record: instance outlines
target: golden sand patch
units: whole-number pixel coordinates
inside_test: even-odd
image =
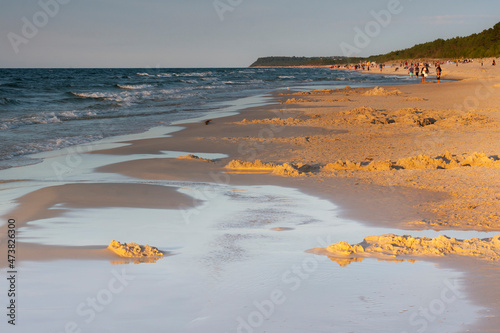
[[[408,124],[422,127],[424,126],[431,125],[442,119],[443,115],[437,111],[427,111],[417,108],[405,108],[393,111],[377,110],[368,106],[362,106],[360,107],[327,115],[319,115],[317,122],[328,123],[328,121],[339,124]]]
[[[349,170],[354,170],[377,171],[388,171],[394,169],[394,163],[390,161],[380,162],[382,161],[372,161],[368,163],[363,164],[362,162],[353,162],[349,160],[343,161],[339,160],[339,161],[325,165],[322,170],[326,171]]]
[[[226,169],[238,170],[257,171],[267,171],[274,174],[291,177],[296,177],[308,172],[312,171],[312,167],[306,164],[296,164],[286,163],[282,164],[268,163],[264,163],[260,160],[256,160],[253,162],[247,162],[239,160],[234,160],[225,166]]]
[[[114,240],[109,244],[108,249],[116,254],[121,257],[130,258],[138,258],[159,257],[163,257],[163,253],[155,247],[152,247],[148,245],[140,245],[136,243],[121,243],[115,240]]]
[[[279,103],[282,104],[288,104],[305,103],[309,103],[314,101],[309,100],[292,98],[287,100],[284,102]]]
[[[385,171],[409,169],[451,169],[463,167],[477,167],[500,168],[500,159],[496,156],[488,156],[485,154],[476,152],[469,155],[457,156],[447,152],[434,158],[424,154],[407,158],[402,158],[395,162],[390,160],[384,161],[369,161],[357,162],[349,160],[341,160],[321,166],[312,166],[308,164],[298,163],[289,163],[277,164],[272,162],[266,163],[256,159],[253,163],[239,160],[233,160],[224,167],[228,169],[242,171],[247,171],[253,173],[259,171],[263,173],[271,173],[285,176],[294,177],[320,171],[331,172],[343,170],[358,171]]]
[[[463,115],[457,115],[449,117],[440,121],[440,125],[444,127],[451,127],[459,125],[468,126],[478,124],[488,124],[493,122],[493,120],[485,116],[475,113],[469,112]]]
[[[437,158],[432,158],[427,155],[422,155],[398,160],[397,165],[405,169],[449,169],[468,166],[471,167],[483,167],[500,168],[500,162],[497,157],[488,157],[486,154],[475,152],[467,156],[455,156],[448,152],[444,154],[436,157]]]
[[[395,96],[400,95],[403,93],[401,91],[397,90],[398,89],[388,91],[382,87],[376,87],[363,93],[363,96]]]
[[[412,237],[408,235],[400,236],[392,234],[386,234],[379,236],[373,236],[365,237],[363,242],[352,245],[344,241],[339,242],[324,248],[317,248],[307,251],[313,253],[322,254],[337,258],[350,257],[356,257],[395,258],[401,256],[435,256],[456,255],[477,257],[484,260],[490,260],[495,261],[500,260],[500,235],[483,239],[475,238],[463,240],[459,240],[442,235],[440,235],[432,239],[425,237]]]
[[[477,167],[500,168],[500,159],[496,156],[487,156],[486,154],[475,152],[470,155],[460,156],[452,155],[449,151],[434,158],[424,154],[406,158],[402,158],[395,162],[390,160],[386,161],[354,162],[348,160],[344,161],[340,160],[326,165],[321,169],[325,171],[348,170],[381,171],[404,169],[450,169],[462,167]]]

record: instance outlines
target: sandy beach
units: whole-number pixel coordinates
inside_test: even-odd
[[[380,235],[362,233],[387,229],[398,235],[426,236],[439,234],[462,239],[494,237],[500,230],[500,69],[486,61],[482,67],[479,63],[443,65],[443,78],[457,81],[436,83],[432,72],[428,83],[395,86],[306,91],[284,90],[270,94],[268,105],[249,108],[230,116],[177,124],[181,129],[163,136],[121,142],[109,149],[96,149],[78,156],[84,161],[105,161],[90,164],[89,168],[57,181],[55,176],[35,179],[25,172],[22,181],[0,179],[8,200],[2,220],[15,219],[19,231],[18,242],[20,262],[39,264],[67,260],[77,269],[79,261],[95,262],[100,267],[121,259],[105,249],[110,240],[100,239],[99,222],[90,223],[96,232],[96,243],[82,246],[75,237],[62,244],[55,240],[38,243],[37,238],[43,239],[44,220],[55,219],[65,231],[78,233],[85,220],[105,210],[109,217],[124,217],[130,208],[157,211],[165,220],[158,229],[146,219],[137,218],[137,231],[128,232],[128,239],[116,239],[148,244],[175,255],[150,264],[138,265],[134,268],[182,260],[183,252],[173,233],[163,240],[159,234],[172,232],[172,224],[178,223],[197,236],[188,245],[202,244],[203,232],[214,232],[199,221],[215,219],[223,211],[229,217],[234,206],[212,204],[216,191],[227,191],[234,198],[247,193],[272,204],[252,219],[256,234],[250,232],[243,238],[234,239],[225,234],[220,253],[213,254],[205,264],[210,265],[216,281],[223,281],[227,276],[216,269],[221,258],[229,257],[228,262],[240,262],[246,255],[237,243],[257,239],[248,260],[254,262],[267,242],[276,242],[276,253],[261,254],[266,265],[285,271],[290,263],[284,253],[293,250],[299,260],[325,260],[314,271],[321,275],[326,264],[347,275],[349,267],[375,266],[376,261],[354,259],[351,255],[329,259],[322,253],[313,254],[306,251],[344,241],[351,244],[361,243],[365,237]],[[395,279],[405,279],[405,266],[414,275],[412,262],[463,274],[460,286],[472,305],[481,308],[474,321],[445,327],[453,332],[497,332],[500,324],[500,261],[494,245],[487,245],[492,252],[450,253],[435,256],[424,250],[385,258],[375,255],[366,258],[384,259]],[[328,204],[337,206],[334,216],[347,221],[356,221],[365,227],[352,232],[337,232],[324,244],[302,241],[301,234],[313,237],[331,232],[335,224],[308,226],[307,219],[322,219],[317,216],[304,218],[292,212],[290,219],[273,215],[272,201],[279,197],[280,188],[291,189],[285,195],[298,207],[301,201],[298,192],[322,202],[318,212],[332,210]],[[119,229],[119,221],[102,226],[104,235],[108,231],[125,236],[128,231]],[[438,321],[422,318],[409,323],[414,331]],[[314,210],[312,199],[303,199],[305,206],[300,208],[305,216]],[[308,301],[328,306],[325,299],[307,299],[309,289],[301,289],[301,295]],[[226,331],[250,331],[248,327],[231,318],[235,325]],[[377,69],[372,74],[402,74],[388,64],[382,73]],[[410,292],[417,282],[410,279],[397,287]],[[7,243],[7,224],[0,227],[1,244]],[[219,304],[216,295],[224,295],[223,291],[213,292],[207,304]],[[275,194],[262,195],[254,187],[269,187]],[[238,295],[242,304],[252,304],[251,297]],[[182,158],[165,157],[165,151],[178,152]],[[380,311],[368,318],[380,325]],[[152,283],[161,290],[162,283],[151,274]],[[232,230],[239,230],[237,214],[231,224]],[[161,306],[161,298],[155,295],[152,305]],[[282,266],[273,261],[273,255],[283,259]],[[434,296],[439,297],[442,288],[435,285]],[[395,326],[391,332],[401,332],[409,329]],[[6,257],[2,255],[0,267],[7,267]],[[347,332],[351,324],[347,322],[339,326]],[[252,284],[242,274],[241,284]],[[428,281],[443,281],[441,274]],[[280,295],[267,296],[279,303]],[[196,325],[185,331],[202,331]],[[193,282],[200,293],[204,286]],[[297,307],[293,315],[300,315],[301,309]],[[273,234],[264,237],[263,229]],[[446,313],[461,310],[451,307]],[[388,313],[388,322],[396,315]],[[92,264],[81,264],[87,270]],[[397,265],[389,261],[405,261]],[[81,221],[72,226],[72,219]],[[319,331],[331,329],[325,325]],[[281,215],[289,208],[281,208]]]

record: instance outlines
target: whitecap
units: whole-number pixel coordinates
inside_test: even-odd
[[[141,89],[150,88],[154,86],[148,84],[134,85],[123,85],[117,84],[116,86],[121,89],[137,90]]]

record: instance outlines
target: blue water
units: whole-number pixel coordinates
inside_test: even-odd
[[[0,169],[30,163],[29,154],[57,149],[98,140],[107,137],[141,132],[156,126],[167,125],[174,121],[197,117],[220,108],[222,102],[238,99],[281,89],[299,87],[343,87],[347,85],[354,87],[410,83],[407,77],[373,75],[327,69],[292,69],[197,68],[193,69],[0,69]]]

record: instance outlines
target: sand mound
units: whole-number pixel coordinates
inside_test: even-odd
[[[268,119],[270,118],[255,120],[250,120],[244,119],[241,121],[236,123],[236,124],[241,125],[262,124],[270,124],[278,126],[290,126],[297,125],[303,122],[302,121],[302,120],[295,118],[289,117],[291,118],[284,119],[280,118],[276,118]]]
[[[424,155],[413,156],[415,157],[403,158],[398,160],[397,165],[405,169],[439,169],[454,168],[459,166],[456,160],[452,157],[447,155],[447,154],[433,158],[427,155],[423,154]]]
[[[389,91],[385,89],[382,87],[376,87],[363,93],[363,96],[392,96],[401,95],[402,93],[401,91],[397,90],[393,90]]]
[[[482,125],[487,124],[493,122],[493,120],[485,116],[470,112],[464,115],[458,115],[447,118],[441,121],[440,126],[451,127],[459,125],[466,126],[476,125],[477,124]]]
[[[253,162],[246,162],[238,160],[234,160],[229,163],[225,168],[235,170],[260,171],[268,171],[279,175],[291,177],[295,177],[303,174],[309,172],[313,171],[314,168],[312,166],[305,164],[296,164],[286,163],[282,164],[268,163],[264,163],[260,160],[256,160]]]
[[[359,124],[363,123],[378,124],[392,124],[396,123],[401,124],[413,124],[422,127],[434,124],[443,117],[438,112],[432,111],[425,111],[418,108],[405,108],[395,111],[386,111],[376,110],[370,107],[363,106],[348,111],[338,112],[338,117],[340,117],[342,122],[350,124]]]
[[[400,236],[392,234],[388,234],[380,236],[371,236],[364,238],[363,242],[352,245],[344,241],[331,245],[326,248],[318,248],[310,250],[309,252],[326,255],[339,258],[351,256],[358,257],[393,258],[399,256],[438,256],[453,255],[472,256],[487,260],[500,260],[500,235],[484,239],[475,238],[463,240],[459,240],[442,235],[432,239],[425,237],[412,237],[408,235]]]
[[[374,124],[387,124],[394,123],[394,120],[387,117],[387,113],[381,112],[374,109],[366,106],[362,106],[351,110],[343,111],[338,113],[339,121],[344,123],[351,124],[369,123]]]
[[[406,169],[451,169],[461,167],[479,167],[500,168],[500,159],[496,156],[488,156],[482,153],[475,152],[467,156],[456,156],[448,152],[433,158],[425,154],[406,158],[399,159],[397,162],[389,161],[354,162],[349,160],[344,161],[340,160],[336,162],[325,165],[321,170],[325,171],[352,170],[377,171],[384,171]]]
[[[239,160],[233,160],[228,164],[224,167],[228,169],[241,170],[267,170],[271,171],[275,169],[277,164],[273,163],[264,163],[260,160],[256,160],[253,162],[247,162]]]
[[[282,104],[288,104],[305,103],[309,103],[314,101],[302,99],[291,98],[293,99],[289,99],[284,102],[279,103]]]
[[[455,156],[448,152],[444,153],[446,154],[439,155],[435,158],[432,158],[427,155],[421,155],[413,157],[400,159],[397,163],[397,166],[407,169],[449,169],[468,166],[473,167],[483,167],[500,168],[500,162],[497,157],[489,157],[482,153],[475,152],[468,156]]]
[[[394,169],[394,163],[390,161],[384,161],[386,162],[378,161],[372,161],[368,163],[357,162],[353,162],[349,160],[345,161],[340,160],[326,165],[321,169],[325,171],[348,170],[354,170],[377,171],[388,171]]]
[[[109,244],[108,249],[109,249],[121,257],[129,258],[162,257],[164,254],[155,247],[152,247],[148,245],[141,245],[134,243],[125,244],[127,243],[121,243],[115,240],[114,240]]]
[[[196,160],[208,162],[212,162],[212,160],[210,159],[201,158],[201,157],[191,154],[190,154],[183,156],[179,156],[178,159]]]

